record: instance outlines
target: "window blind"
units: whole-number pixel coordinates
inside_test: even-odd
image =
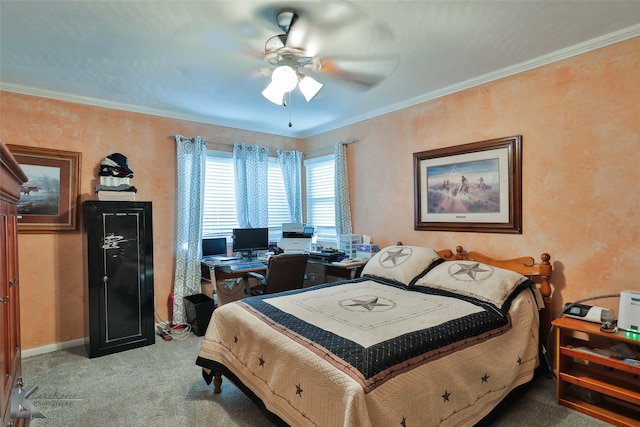
[[[315,227],[318,241],[325,242],[336,242],[335,213],[335,190],[334,183],[335,173],[334,154],[309,159],[305,160],[306,182],[307,223]]]
[[[206,161],[203,218],[203,237],[231,237],[232,229],[238,227],[235,203],[235,194],[233,161],[231,153],[208,151]]]

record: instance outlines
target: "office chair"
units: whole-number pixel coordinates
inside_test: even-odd
[[[302,288],[304,283],[306,266],[308,258],[308,254],[282,254],[272,256],[269,260],[266,276],[256,272],[249,272],[243,275],[243,279],[246,295],[256,295],[271,294],[296,289]],[[249,280],[252,278],[257,279],[259,284],[251,288]]]

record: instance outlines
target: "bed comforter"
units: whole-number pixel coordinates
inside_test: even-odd
[[[525,286],[512,296],[507,311],[476,298],[421,286],[404,287],[375,276],[334,284],[328,284],[302,290],[245,299],[215,310],[196,363],[206,368],[221,364],[228,369],[263,402],[267,409],[292,426],[410,426],[472,425],[483,418],[515,387],[531,380],[538,363],[538,308],[533,293]]]

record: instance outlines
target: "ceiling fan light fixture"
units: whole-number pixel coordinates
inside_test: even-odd
[[[308,76],[303,76],[299,83],[299,88],[308,103],[317,93],[318,93],[323,86],[323,84]]]
[[[298,82],[297,72],[291,67],[287,65],[277,67],[272,74],[272,82],[269,86],[274,85],[282,92],[290,92],[295,89]]]
[[[278,88],[276,84],[272,82],[262,91],[262,95],[268,100],[273,103],[277,105],[283,105],[284,96],[285,92]]]

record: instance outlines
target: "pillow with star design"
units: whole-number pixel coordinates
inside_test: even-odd
[[[523,289],[533,286],[533,282],[527,277],[512,271],[473,261],[460,260],[456,261],[446,261],[436,266],[414,283],[414,287],[420,287],[429,288],[473,298],[493,304],[504,312],[508,311],[512,299]]]
[[[399,283],[405,286],[409,286],[428,271],[435,263],[444,261],[434,249],[416,246],[390,246],[384,248],[375,254],[365,265],[361,274],[362,277],[368,276],[377,277]]]

